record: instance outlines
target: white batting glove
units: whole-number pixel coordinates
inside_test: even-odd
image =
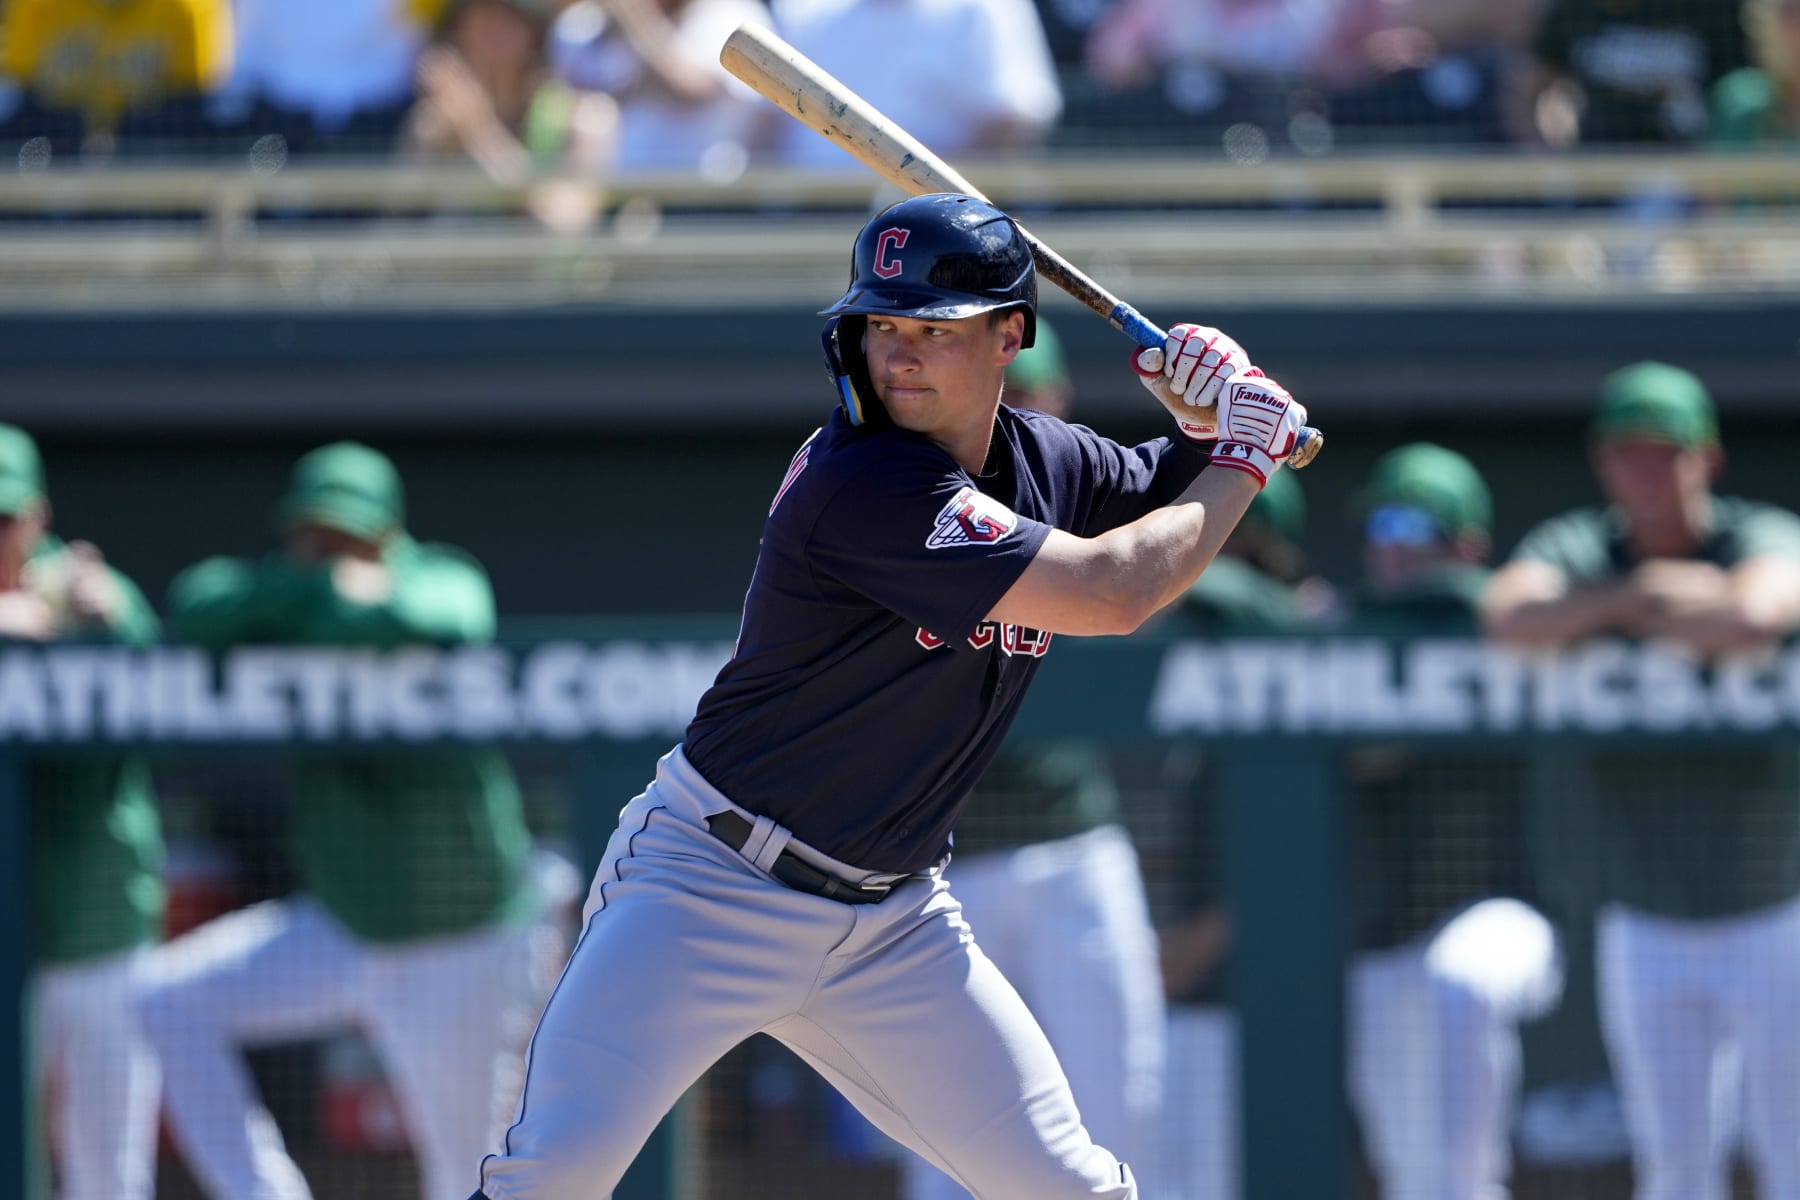
[[[1210,457],[1213,464],[1244,471],[1256,477],[1260,488],[1299,446],[1299,434],[1307,419],[1307,410],[1273,379],[1259,375],[1234,379],[1222,389],[1219,405],[1219,434]]]
[[[1234,377],[1260,374],[1241,347],[1227,335],[1211,327],[1182,323],[1171,328],[1163,348],[1145,348],[1135,353],[1131,365],[1143,384],[1173,415],[1184,436],[1197,441],[1209,441],[1220,435],[1216,404],[1222,387]]]

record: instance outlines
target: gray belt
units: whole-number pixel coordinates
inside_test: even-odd
[[[788,850],[782,850],[770,868],[770,875],[792,889],[849,904],[870,904],[882,901],[891,889],[891,884],[861,886],[850,884],[811,865]],[[706,818],[711,833],[734,850],[741,851],[753,831],[752,823],[736,812],[728,810]]]

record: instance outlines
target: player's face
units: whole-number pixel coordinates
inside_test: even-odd
[[[929,320],[897,316],[869,316],[863,345],[876,393],[896,425],[942,439],[975,425],[991,426],[1004,368],[1020,350],[1024,317],[1011,312],[996,322],[985,314],[959,319]]]
[[[1593,459],[1596,473],[1609,500],[1634,525],[1650,525],[1679,520],[1703,500],[1710,487],[1716,457],[1708,450],[1684,447],[1645,437],[1626,437],[1607,440],[1594,448]]]
[[[384,545],[378,540],[363,538],[327,525],[308,523],[294,525],[288,532],[287,544],[289,554],[295,561],[305,565],[317,565],[342,559],[359,559],[367,561],[380,561]]]
[[[36,547],[47,527],[47,509],[42,502],[28,504],[17,513],[0,515],[0,576],[10,579],[16,578],[24,563]]]

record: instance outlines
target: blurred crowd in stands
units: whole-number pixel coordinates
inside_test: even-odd
[[[740,22],[765,22],[938,151],[954,157],[1032,148],[1181,145],[1242,161],[1373,144],[1510,144],[1554,147],[1790,141],[1800,119],[1800,0],[768,0],[77,0],[0,0],[0,147],[24,168],[114,156],[242,161],[267,172],[304,156],[469,157],[500,179],[545,170],[586,175],[662,168],[729,180],[754,161],[830,169],[851,161],[762,102],[718,67],[719,45]]]

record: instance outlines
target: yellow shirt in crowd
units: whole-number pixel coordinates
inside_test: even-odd
[[[155,103],[166,95],[200,92],[222,82],[232,66],[232,30],[229,0],[3,0],[4,21],[0,26],[0,70],[28,87],[46,105],[84,110],[91,131],[108,129],[126,110]]]

